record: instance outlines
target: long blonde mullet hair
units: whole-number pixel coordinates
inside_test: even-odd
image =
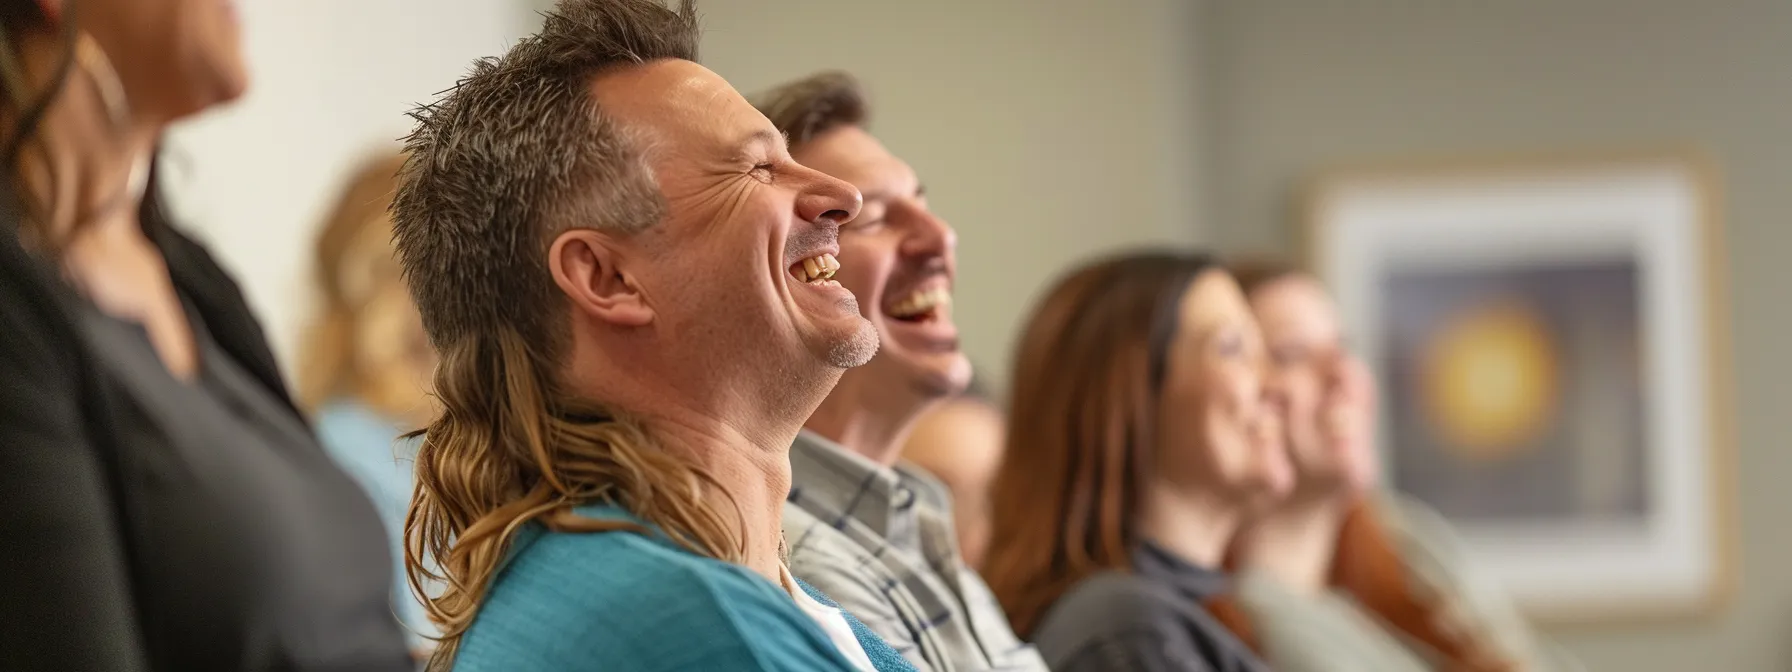
[[[641,524],[580,518],[573,509],[585,503],[612,502],[690,551],[737,564],[745,559],[744,518],[720,484],[702,469],[664,451],[639,422],[578,396],[559,379],[570,345],[567,304],[544,264],[549,241],[567,229],[582,226],[630,236],[665,220],[668,207],[636,142],[600,109],[591,89],[594,74],[663,59],[696,60],[699,31],[693,0],[560,0],[535,35],[523,38],[502,57],[482,59],[448,93],[412,112],[418,126],[406,140],[407,160],[393,204],[394,239],[415,302],[439,359],[434,386],[441,415],[425,429],[416,465],[417,487],[405,525],[407,577],[443,634],[429,669],[448,669],[518,529],[533,521],[560,532],[640,531]],[[439,595],[423,588],[440,581]]]
[[[615,503],[692,552],[738,564],[745,559],[744,520],[735,506],[732,523],[704,496],[706,492],[728,492],[704,470],[662,451],[639,423],[563,392],[555,382],[551,361],[514,330],[504,326],[496,336],[467,338],[443,350],[434,383],[442,406],[440,416],[420,433],[423,439],[416,461],[416,491],[405,524],[405,557],[408,581],[442,631],[428,670],[449,670],[461,637],[472,622],[516,531],[531,520],[561,532],[647,531],[627,521],[586,519],[573,513],[574,506],[594,502]],[[424,587],[434,581],[443,587],[439,595],[427,595]]]

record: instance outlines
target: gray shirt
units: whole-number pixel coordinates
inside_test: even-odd
[[[1269,668],[1201,605],[1230,588],[1224,574],[1190,563],[1147,541],[1134,551],[1132,572],[1106,571],[1078,582],[1051,606],[1032,636],[1051,669],[1060,672],[1266,672]]]
[[[113,318],[85,303],[79,307],[81,330],[114,394],[124,516],[132,547],[140,620],[155,669],[206,671],[267,670],[273,671],[406,670],[413,667],[389,605],[391,581],[384,534],[369,500],[323,451],[301,419],[231,358],[212,338],[196,311],[189,311],[202,369],[192,383],[176,380],[163,365],[140,326]]]
[[[949,496],[943,485],[919,469],[881,466],[805,429],[791,448],[792,486],[783,518],[791,572],[840,604],[922,671],[1046,670],[1037,652],[1014,635],[1006,616],[983,581],[963,563],[955,542]]]

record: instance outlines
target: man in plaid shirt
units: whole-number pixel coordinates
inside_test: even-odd
[[[1046,670],[1040,655],[1016,638],[1001,608],[980,577],[961,560],[953,528],[950,497],[942,484],[921,470],[897,464],[904,436],[917,418],[932,405],[965,389],[971,373],[951,317],[955,232],[928,209],[924,191],[914,171],[866,131],[867,105],[858,83],[849,74],[829,72],[786,84],[758,99],[758,106],[787,137],[796,162],[853,184],[864,194],[863,211],[840,229],[837,280],[857,296],[861,312],[879,330],[880,350],[870,363],[847,372],[791,447],[792,485],[783,520],[791,571],[840,603],[923,671]]]

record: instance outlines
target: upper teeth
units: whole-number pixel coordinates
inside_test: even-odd
[[[889,311],[894,317],[910,317],[923,314],[937,307],[949,306],[952,301],[949,290],[943,287],[937,287],[932,289],[916,291],[893,306]]]
[[[839,269],[840,265],[836,257],[830,253],[824,253],[817,256],[803,259],[795,268],[797,276],[804,282],[813,282],[819,280],[831,279]]]

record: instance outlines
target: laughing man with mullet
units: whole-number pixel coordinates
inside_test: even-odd
[[[964,390],[972,373],[951,317],[955,232],[930,211],[917,174],[866,131],[868,107],[857,81],[843,73],[821,73],[762,94],[757,105],[788,139],[796,162],[854,185],[865,197],[862,211],[840,227],[837,280],[857,296],[859,312],[876,328],[881,345],[871,362],[846,372],[809,420],[791,448],[792,486],[783,516],[792,572],[837,600],[920,669],[937,671],[1046,670],[1040,655],[1016,638],[1003,611],[978,575],[963,563],[955,539],[948,490],[930,474],[898,463],[905,436],[924,410]]]
[[[689,0],[672,11],[655,0],[562,0],[537,34],[523,39],[501,58],[483,60],[442,99],[419,110],[393,207],[394,240],[425,328],[441,356],[434,386],[442,411],[426,428],[416,462],[417,488],[404,532],[411,585],[442,585],[424,603],[443,635],[429,668],[462,672],[595,672],[600,671],[823,672],[913,670],[897,653],[791,575],[782,559],[781,508],[790,487],[790,443],[842,373],[871,359],[878,339],[850,293],[835,282],[838,227],[856,216],[862,203],[853,186],[793,162],[780,132],[724,80],[695,62],[697,23]]]

